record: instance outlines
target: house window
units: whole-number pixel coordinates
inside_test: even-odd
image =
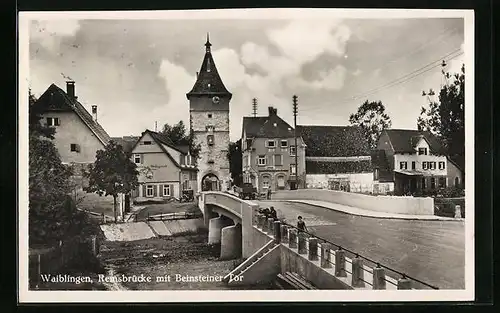
[[[431,189],[435,189],[436,187],[436,182],[434,177],[431,177]]]
[[[296,168],[295,164],[291,164],[290,167],[290,174],[292,175],[296,175]]]
[[[208,118],[212,118],[212,114],[210,113],[208,113]]]
[[[427,170],[428,168],[428,162],[422,162],[422,166],[423,170]]]
[[[46,120],[47,126],[58,126],[60,125],[59,118],[55,118],[47,117]]]
[[[189,180],[184,180],[182,184],[182,189],[185,190],[190,190]]]
[[[379,170],[380,169],[376,168],[374,170],[374,180],[378,180],[379,178]]]
[[[78,144],[70,144],[70,151],[73,152],[80,152],[80,148]]]
[[[141,164],[142,159],[140,154],[135,154],[134,157],[134,163],[137,164]]]
[[[422,189],[426,189],[426,179],[427,178],[423,177],[421,182],[422,184]]]
[[[455,187],[459,187],[460,183],[460,181],[459,177],[455,177],[454,183]]]
[[[170,196],[171,194],[170,185],[164,185],[163,188],[163,196]]]
[[[286,140],[281,140],[280,144],[281,146],[281,148],[287,148],[288,146],[288,141]]]
[[[270,148],[275,148],[275,141],[273,140],[268,140],[266,144],[267,147]]]
[[[434,170],[436,169],[436,162],[429,162],[429,169]]]
[[[207,138],[207,144],[210,146],[214,145],[214,135],[208,135]]]
[[[421,155],[427,155],[427,148],[419,148],[418,150],[418,154]]]
[[[400,162],[400,169],[405,169],[406,171],[407,167],[407,163],[405,160],[404,162]]]
[[[275,155],[274,158],[274,164],[275,166],[279,166],[283,165],[282,162],[282,155]]]
[[[439,188],[445,188],[446,186],[446,177],[440,177],[438,181],[438,184]]]
[[[143,144],[146,145],[150,145],[153,143],[150,141],[144,141]]]
[[[268,187],[269,189],[269,177],[265,177],[263,178],[262,187],[267,189]]]
[[[412,161],[412,170],[415,170],[416,168],[416,162],[414,161]]]
[[[197,180],[197,176],[196,172],[190,172],[190,180]]]
[[[296,146],[292,145],[290,147],[290,156],[295,156],[296,154]]]
[[[444,170],[445,168],[445,163],[446,162],[443,161],[439,162],[439,168],[440,170]]]
[[[153,197],[153,187],[155,186],[151,185],[147,185],[146,188],[146,197]]]
[[[265,166],[266,164],[266,157],[265,155],[262,155],[258,156],[258,165],[261,166]]]

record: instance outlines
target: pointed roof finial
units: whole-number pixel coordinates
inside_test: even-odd
[[[210,42],[209,38],[209,34],[207,31],[207,41],[205,45],[206,47],[206,52],[210,52],[211,43]]]

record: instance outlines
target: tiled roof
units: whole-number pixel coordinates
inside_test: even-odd
[[[231,93],[227,90],[218,72],[209,47],[206,52],[196,81],[191,91],[186,95],[189,97],[192,95],[202,94],[225,95],[231,97]],[[211,45],[208,41],[207,44]]]
[[[123,137],[112,137],[111,140],[115,141],[115,142],[123,147],[123,149],[126,153],[130,153],[132,150],[137,141],[141,138],[137,136],[125,136]]]
[[[327,157],[340,157],[363,156],[371,155],[368,143],[359,127],[351,126],[315,126],[297,125],[297,135],[302,137],[307,147],[306,150],[306,156]]]
[[[370,160],[354,161],[340,161],[335,162],[323,161],[314,161],[306,160],[306,174],[326,174],[349,173],[361,173],[372,172],[372,168]]]
[[[246,133],[246,136],[250,138],[288,138],[294,136],[294,131],[292,127],[286,122],[277,115],[272,115],[270,116],[248,117],[243,117],[243,129]]]
[[[387,134],[389,138],[393,148],[396,153],[405,153],[414,152],[414,148],[422,136],[426,139],[429,144],[431,151],[436,154],[444,154],[444,150],[438,138],[428,131],[423,131],[403,129],[388,129],[384,130]]]
[[[110,137],[100,124],[95,121],[92,116],[83,106],[80,102],[75,99],[71,99],[66,92],[54,84],[51,84],[49,87],[34,104],[40,112],[58,111],[62,112],[67,111],[71,111],[75,112],[104,145],[107,145],[111,139]]]

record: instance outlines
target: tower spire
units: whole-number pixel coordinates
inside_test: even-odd
[[[208,54],[211,50],[211,46],[212,44],[210,42],[209,38],[209,34],[207,31],[207,40],[205,45],[206,47],[206,51]]]

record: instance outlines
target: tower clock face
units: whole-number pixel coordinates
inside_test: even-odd
[[[212,99],[212,101],[215,105],[216,104],[220,102],[220,98],[216,96],[215,95]]]

